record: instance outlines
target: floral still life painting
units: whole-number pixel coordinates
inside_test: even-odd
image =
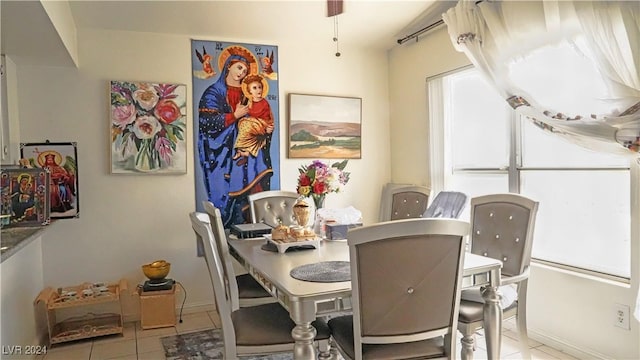
[[[341,191],[344,185],[348,183],[351,173],[344,171],[349,160],[345,160],[331,164],[330,166],[323,162],[315,159],[311,164],[303,166],[299,168],[299,173],[297,190],[298,194],[312,198],[317,209],[324,207],[324,202],[326,195],[333,192],[337,193]]]
[[[111,81],[110,94],[111,150],[111,172],[115,174],[179,174],[186,173],[186,86],[179,84],[115,81]]]

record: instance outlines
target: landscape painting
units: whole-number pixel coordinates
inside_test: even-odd
[[[311,95],[303,94],[289,94],[289,147],[288,154],[289,158],[329,158],[357,159],[361,158],[361,98]]]

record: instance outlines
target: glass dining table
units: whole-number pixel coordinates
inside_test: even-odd
[[[313,343],[316,332],[311,323],[318,316],[351,310],[351,281],[331,282],[315,282],[299,280],[291,276],[291,271],[301,266],[329,261],[349,261],[349,250],[346,240],[322,240],[317,249],[282,252],[264,250],[265,239],[232,239],[228,240],[231,253],[248,272],[273,296],[287,309],[296,325],[292,332],[292,337],[295,341],[293,355],[295,360],[317,359],[317,355]],[[485,289],[482,293],[485,300],[484,311],[484,325],[488,359],[498,359],[500,352],[500,342],[502,327],[502,311],[498,294],[502,261],[469,253],[465,253],[463,277],[486,274]]]

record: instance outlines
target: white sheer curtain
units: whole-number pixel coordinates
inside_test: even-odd
[[[617,2],[573,1],[517,1],[479,2],[463,0],[443,15],[452,41],[457,50],[465,53],[471,61],[488,79],[518,112],[527,115],[542,128],[567,138],[575,143],[594,150],[611,152],[638,158],[640,151],[640,9],[639,3],[628,1]],[[597,76],[580,76],[580,72],[595,74]],[[584,82],[592,77],[597,82]]]
[[[630,156],[640,162],[640,1],[486,1],[480,2],[461,0],[456,6],[442,15],[453,44],[458,51],[464,52],[474,65],[518,112],[526,115],[542,128],[562,136],[579,145],[598,151],[605,151]],[[640,322],[640,293],[636,300],[635,318]]]

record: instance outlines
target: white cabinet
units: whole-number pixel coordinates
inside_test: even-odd
[[[0,160],[2,160],[2,163],[8,163],[6,158],[9,152],[9,119],[7,111],[7,92],[6,71],[5,56],[1,55],[0,74],[0,117],[2,120],[2,136],[0,142]]]
[[[19,130],[17,98],[17,69],[15,63],[8,57],[4,55],[0,55],[1,64],[0,85],[0,116],[2,124],[2,135],[0,141],[0,163],[5,164],[15,164],[20,157],[19,146]]]
[[[19,250],[9,257],[4,259],[0,265],[0,342],[4,349],[12,345],[40,345],[39,337],[44,331],[45,323],[39,323],[33,307],[33,300],[44,287],[42,257],[42,244],[47,235],[36,235],[33,239],[22,243]],[[0,354],[0,358],[4,359],[4,355]]]

